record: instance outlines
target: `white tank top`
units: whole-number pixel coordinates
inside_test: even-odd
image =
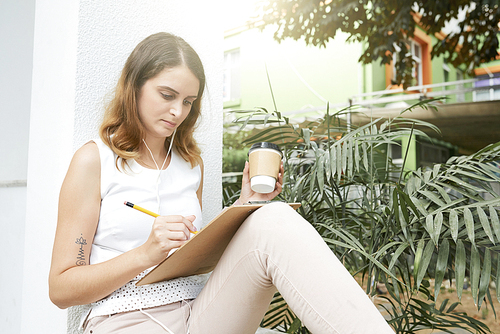
[[[101,207],[99,221],[90,254],[90,265],[106,261],[145,243],[150,234],[154,218],[144,213],[124,205],[125,201],[131,202],[149,210],[164,215],[196,215],[194,224],[198,230],[202,228],[202,215],[197,193],[201,179],[201,170],[199,166],[193,167],[177,153],[175,147],[172,148],[170,165],[162,171],[158,188],[162,206],[158,209],[156,187],[159,171],[141,166],[134,160],[128,160],[128,167],[122,170],[120,158],[118,162],[119,171],[116,166],[116,154],[99,139],[93,141],[98,145],[101,163]],[[195,299],[203,287],[206,280],[206,275],[180,278],[140,287],[134,286],[136,282],[153,268],[150,268],[104,299],[91,304],[90,317],[117,313],[163,305],[186,299]]]

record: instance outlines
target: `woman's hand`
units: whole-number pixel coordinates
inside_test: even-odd
[[[268,201],[273,199],[280,194],[282,190],[284,169],[283,162],[281,162],[280,171],[278,175],[278,179],[276,183],[274,191],[270,193],[266,194],[259,193],[255,192],[251,189],[251,184],[249,174],[249,164],[250,163],[246,162],[243,172],[241,192],[240,194],[239,201],[241,204],[246,203],[250,201]]]
[[[184,243],[190,239],[190,233],[197,231],[197,230],[193,223],[196,218],[194,215],[188,216],[173,215],[169,216],[160,216],[155,219],[150,235],[146,243],[141,246],[144,252],[145,258],[145,262],[152,266],[156,265],[166,258],[169,253],[172,249],[181,247]]]

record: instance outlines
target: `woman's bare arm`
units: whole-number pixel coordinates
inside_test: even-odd
[[[179,247],[189,238],[189,229],[194,230],[190,217],[174,216],[164,216],[156,218],[148,241],[143,245],[108,261],[99,264],[89,265],[91,247],[98,223],[100,208],[100,161],[98,149],[95,143],[88,143],[75,153],[62,186],[60,195],[58,220],[53,250],[52,261],[49,277],[49,294],[53,303],[61,308],[85,304],[99,300],[125,284],[144,270],[161,262],[172,248]]]

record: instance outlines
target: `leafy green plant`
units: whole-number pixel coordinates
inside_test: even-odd
[[[223,172],[240,172],[243,170],[245,163],[247,159],[247,151],[248,151],[242,143],[249,135],[246,131],[241,131],[236,133],[225,131],[223,137]]]
[[[252,111],[236,111],[236,122],[243,128],[248,124],[265,124],[265,129],[243,141],[247,145],[260,141],[270,141],[279,145],[284,152],[285,175],[282,199],[291,202],[302,202],[298,212],[315,227],[329,246],[352,274],[362,279],[368,295],[375,296],[377,283],[385,283],[390,297],[382,297],[389,319],[389,323],[397,333],[412,333],[431,328],[449,332],[453,328],[462,328],[471,332],[489,333],[488,327],[481,322],[455,310],[457,303],[448,306],[448,300],[436,307],[436,302],[443,280],[455,280],[457,296],[461,299],[463,283],[470,278],[471,293],[479,310],[484,299],[493,300],[488,287],[492,278],[500,286],[500,258],[499,254],[500,230],[498,211],[500,200],[492,185],[499,182],[500,143],[493,144],[470,156],[451,157],[447,162],[428,169],[407,170],[392,163],[388,151],[391,145],[399,145],[402,137],[426,137],[425,129],[440,130],[431,124],[422,121],[401,117],[389,120],[376,119],[356,127],[345,122],[345,114],[352,110],[341,110],[332,114],[327,110],[326,116],[301,128],[279,113],[260,108]],[[290,333],[308,333],[296,318],[278,293],[262,325]],[[237,190],[225,188],[225,200],[236,197]],[[429,108],[428,101],[422,101],[408,108]],[[433,291],[428,280],[434,280]],[[500,288],[495,295],[500,301]]]

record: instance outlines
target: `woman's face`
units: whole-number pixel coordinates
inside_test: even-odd
[[[139,95],[138,104],[139,116],[146,130],[146,140],[163,139],[169,137],[188,115],[191,109],[193,102],[198,98],[198,94],[200,83],[194,74],[184,65],[171,68],[166,68],[154,77],[146,81],[141,90]]]

